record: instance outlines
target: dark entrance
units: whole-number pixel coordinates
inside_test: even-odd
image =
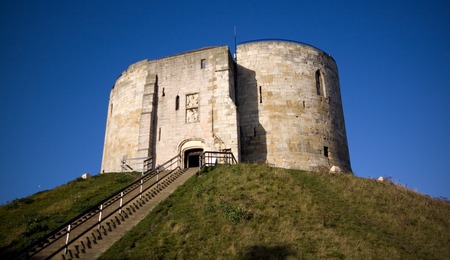
[[[184,153],[184,167],[186,168],[199,167],[200,165],[200,161],[199,163],[200,156],[203,151],[203,149],[189,149],[191,150],[186,150]]]

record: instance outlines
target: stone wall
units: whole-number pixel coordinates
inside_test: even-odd
[[[237,111],[234,101],[234,85],[229,83],[234,81],[233,75],[234,67],[228,47],[212,47],[176,55],[153,61],[142,61],[131,66],[117,81],[111,93],[110,102],[113,112],[108,114],[105,141],[102,170],[108,172],[120,170],[120,161],[123,157],[132,158],[152,157],[155,165],[160,165],[181,152],[184,157],[184,151],[192,149],[198,149],[218,151],[229,148],[238,158],[239,154]]]
[[[138,155],[140,122],[142,110],[144,89],[148,74],[148,61],[144,60],[130,66],[127,71],[123,72],[116,82],[110,94],[109,108],[108,112],[102,163],[102,171],[108,172],[119,171],[122,158],[131,158],[143,155]]]
[[[153,158],[153,166],[160,165],[178,154],[188,158],[186,151],[231,151],[239,161],[246,162],[268,163],[277,167],[301,169],[316,171],[328,171],[333,166],[338,166],[343,171],[351,171],[336,62],[327,54],[313,47],[299,43],[283,41],[262,41],[238,45],[236,64],[231,57],[228,47],[210,47],[151,61],[145,60],[132,65],[120,76],[111,92],[105,138],[102,172],[120,171],[122,158]]]
[[[255,162],[265,162],[278,167],[291,168],[319,171],[328,171],[334,165],[338,166],[344,171],[351,171],[341,99],[337,66],[334,60],[327,54],[313,47],[294,42],[276,41],[262,41],[238,45],[237,49],[238,69],[238,109],[240,117],[241,139],[241,155],[242,161]]]

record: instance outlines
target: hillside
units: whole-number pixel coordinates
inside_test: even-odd
[[[54,189],[40,192],[26,198],[18,199],[0,207],[0,258],[4,259],[6,257],[14,254],[29,244],[53,230],[85,210],[94,205],[109,195],[130,183],[139,177],[141,173],[110,173],[95,176],[86,180],[79,178],[66,184]]]
[[[217,166],[198,176],[190,179],[159,205],[139,224],[102,256],[105,259],[173,258],[241,258],[245,259],[266,256],[294,258],[416,258],[450,259],[450,206],[448,201],[422,195],[395,184],[360,178],[350,175],[335,175],[271,168],[264,165],[239,164],[231,166]],[[52,190],[44,191],[23,199],[18,199],[0,207],[0,258],[7,257],[120,188],[135,180],[140,175],[133,173],[112,173],[95,176],[88,180],[77,179]]]
[[[262,165],[239,164],[232,166],[218,166],[207,173],[190,179],[165,200],[142,221],[103,255],[102,259],[185,258],[215,259],[219,256],[226,258],[284,257],[291,258],[340,258],[363,259],[371,258],[392,259],[450,259],[450,206],[448,201],[428,197],[391,183],[359,178],[351,175],[333,175],[272,168]]]

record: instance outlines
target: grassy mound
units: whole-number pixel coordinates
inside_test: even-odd
[[[238,258],[324,258],[349,258],[356,259],[379,258],[450,259],[450,206],[448,201],[430,198],[389,182],[379,182],[350,175],[333,175],[272,168],[262,165],[239,164],[231,166],[218,166],[207,173],[190,179],[159,205],[142,221],[103,255],[102,259],[187,258],[193,259]]]
[[[94,176],[86,180],[79,178],[66,184],[51,190],[40,192],[26,198],[18,199],[0,207],[0,254],[1,258],[12,255],[31,243],[43,236],[97,203],[117,190],[127,185],[140,176],[138,173],[108,173]]]

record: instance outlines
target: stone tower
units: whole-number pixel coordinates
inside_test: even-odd
[[[199,151],[231,151],[240,162],[268,163],[277,167],[322,171],[329,171],[332,166],[337,166],[344,172],[351,172],[337,67],[332,57],[320,50],[311,46],[295,42],[275,40],[244,43],[237,47],[237,62],[232,59],[229,49],[225,46],[206,48],[151,61],[145,60],[131,65],[117,80],[110,94],[102,167],[102,172],[121,171],[121,161],[153,159],[153,167],[164,162],[178,154],[182,155],[183,167],[197,166]]]
[[[344,171],[351,171],[337,67],[333,58],[317,48],[296,42],[280,41],[259,41],[240,44],[237,49],[238,75],[237,101],[240,118],[241,140],[241,155],[242,161],[255,162],[266,162],[280,167],[302,169],[317,171],[327,171],[333,166],[337,166]]]

